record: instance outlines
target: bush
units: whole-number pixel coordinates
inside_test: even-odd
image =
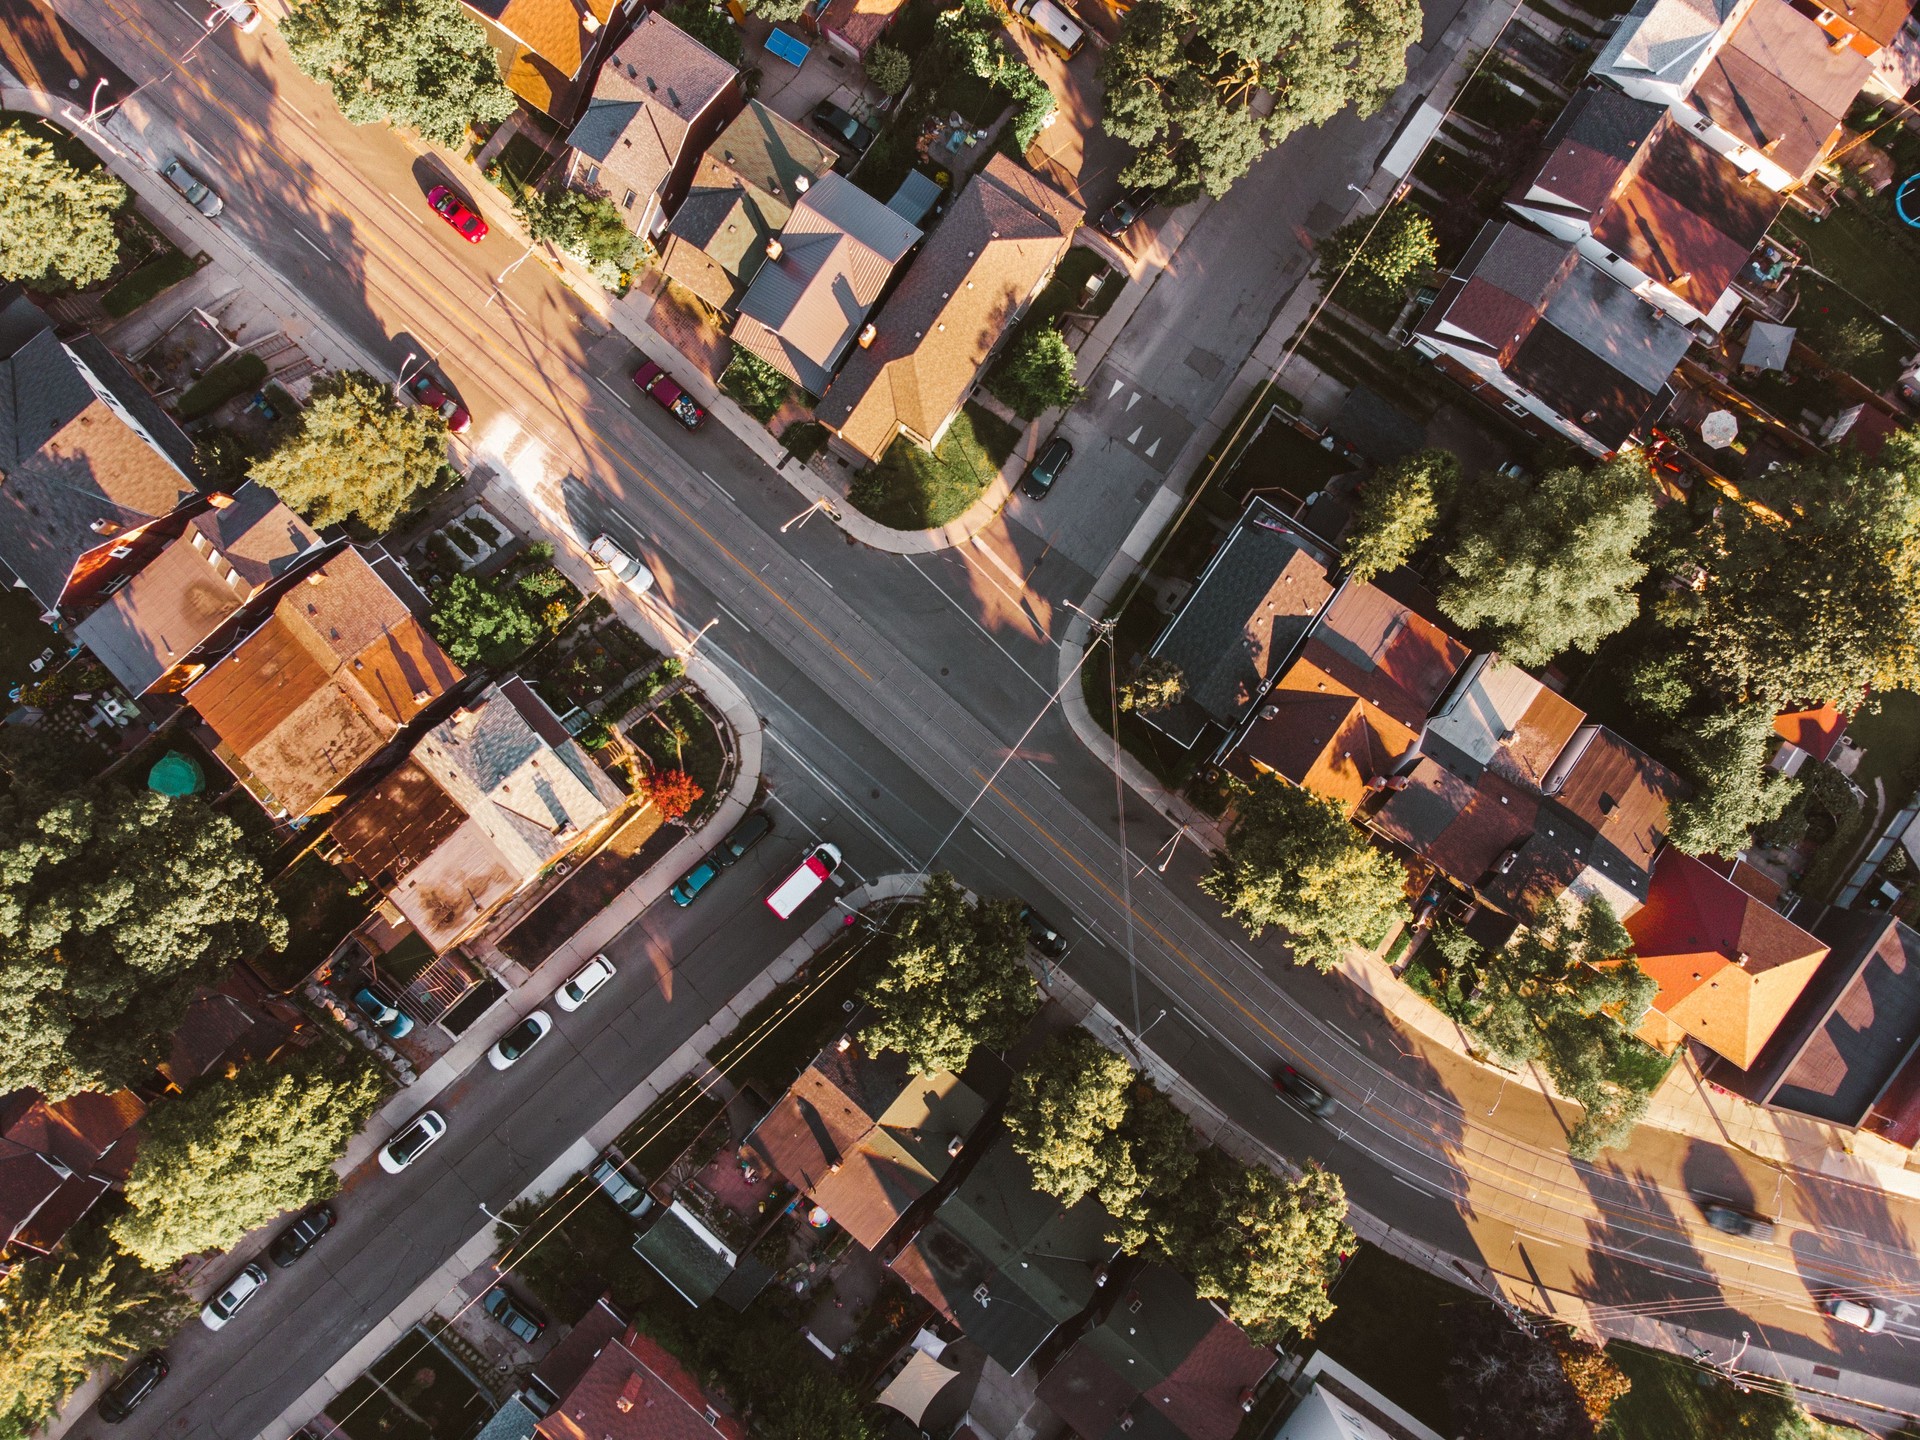
[[[115,317],[127,316],[164,291],[196,273],[200,264],[199,258],[170,248],[129,273],[103,295],[102,304],[107,313]]]
[[[191,420],[209,413],[234,397],[256,388],[269,374],[266,364],[258,355],[244,351],[221,362],[181,395],[175,405],[181,420]]]
[[[909,58],[897,48],[882,42],[873,46],[866,58],[865,67],[869,80],[887,95],[895,97],[905,89],[911,77],[912,67]]]
[[[994,369],[988,387],[1023,419],[1033,420],[1050,408],[1067,409],[1085,393],[1074,377],[1076,358],[1059,331],[1049,326],[1029,327],[1016,339]]]
[[[752,352],[736,346],[731,361],[721,376],[720,385],[763,424],[768,422],[792,393],[792,384],[786,376]]]
[[[824,449],[828,441],[829,433],[825,425],[817,421],[803,421],[790,425],[781,437],[782,446],[804,465]]]

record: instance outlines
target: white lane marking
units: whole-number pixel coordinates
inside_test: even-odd
[[[1341,1027],[1335,1025],[1330,1021],[1326,1021],[1326,1026],[1338,1034],[1357,1050],[1361,1048],[1359,1042]]]
[[[986,846],[1004,859],[1008,858],[1007,854],[986,837],[977,827],[969,826],[969,830]]]
[[[1431,1193],[1423,1186],[1412,1181],[1397,1173],[1392,1173],[1391,1178],[1395,1181],[1431,1199]]]
[[[324,259],[330,260],[334,258],[318,244],[309,237],[298,226],[292,227],[293,233]]]
[[[625,397],[623,392],[614,388],[601,376],[596,375],[592,378],[617,399],[624,402]]]
[[[970,613],[927,573],[914,563],[911,556],[905,556],[909,566],[930,585],[1018,670],[1044,693],[1051,693],[1051,688],[1032,674]]]
[[[751,632],[751,627],[725,606],[716,600],[715,604],[717,608],[743,630]]]
[[[1036,762],[1028,761],[1029,766],[1047,782],[1057,790],[1061,790],[1060,785],[1043,769]]]
[[[418,223],[425,225],[424,217],[415,212],[412,207],[391,191],[386,191],[388,195],[403,212],[412,218]]]
[[[807,569],[824,585],[830,590],[836,588],[817,569],[800,557],[796,555],[790,557]]]
[[[699,472],[711,484],[724,495],[729,494],[724,487],[707,472],[703,470]]]
[[[849,796],[805,759],[798,750],[788,743],[772,728],[765,731],[766,737],[791,757],[817,784],[842,805],[900,859],[915,870],[922,868],[921,863],[901,845],[882,827],[865,813]]]

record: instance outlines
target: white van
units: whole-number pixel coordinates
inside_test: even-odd
[[[1012,0],[1011,11],[1040,37],[1049,47],[1066,59],[1071,59],[1085,44],[1085,31],[1053,0]]]
[[[786,920],[835,873],[842,860],[841,852],[831,843],[822,843],[810,850],[798,867],[767,896],[766,903],[781,920]]]

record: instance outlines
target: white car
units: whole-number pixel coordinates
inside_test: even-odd
[[[1821,1302],[1821,1309],[1835,1321],[1871,1334],[1882,1333],[1887,1323],[1886,1313],[1875,1305],[1839,1296],[1831,1296]]]
[[[204,23],[207,30],[212,31],[224,22],[230,22],[234,28],[244,33],[252,33],[258,30],[262,23],[262,16],[251,0],[211,0],[211,9]]]
[[[588,551],[590,561],[595,567],[608,571],[613,577],[637,592],[644,593],[654,586],[655,578],[650,568],[623,548],[610,535],[602,534],[593,541]]]
[[[417,1160],[422,1153],[446,1133],[447,1123],[437,1112],[429,1110],[421,1113],[381,1149],[378,1159],[382,1169],[391,1174],[398,1174]]]
[[[259,1265],[250,1263],[235,1275],[226,1286],[208,1301],[201,1313],[202,1322],[211,1330],[218,1331],[233,1319],[238,1313],[268,1281],[268,1273]]]
[[[612,979],[617,970],[603,953],[596,956],[557,990],[553,998],[560,1009],[569,1013],[578,1010],[590,996]]]
[[[495,1070],[505,1070],[513,1065],[551,1031],[553,1024],[551,1017],[543,1010],[536,1010],[530,1013],[504,1035],[488,1052],[489,1063]]]
[[[161,170],[161,174],[191,205],[208,218],[216,218],[223,212],[224,204],[220,197],[212,191],[211,187],[178,159],[174,158]]]

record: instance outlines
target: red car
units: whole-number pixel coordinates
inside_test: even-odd
[[[471,426],[471,414],[465,407],[449,396],[433,377],[423,371],[407,384],[407,392],[415,403],[437,412],[445,422],[449,431],[457,434],[465,431]]]
[[[470,243],[480,243],[488,233],[488,227],[485,221],[464,204],[449,186],[439,185],[430,190],[427,196],[430,207]]]
[[[706,413],[658,364],[646,360],[634,374],[634,383],[689,430],[697,429],[706,420]]]

